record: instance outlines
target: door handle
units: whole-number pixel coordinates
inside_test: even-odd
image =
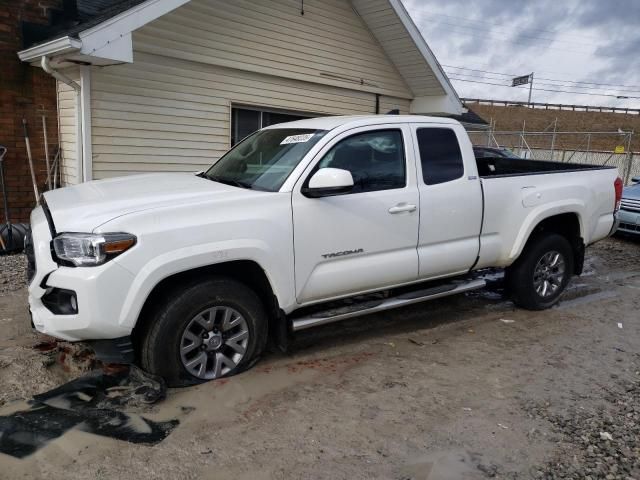
[[[399,204],[395,206],[390,208],[389,208],[388,212],[391,214],[395,214],[405,212],[411,212],[415,211],[417,207],[416,206],[415,204]]]

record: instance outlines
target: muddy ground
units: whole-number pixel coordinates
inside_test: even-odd
[[[196,387],[169,391],[166,399],[143,410],[145,418],[159,421],[176,419],[180,422],[167,438],[153,446],[129,443],[73,428],[22,459],[0,453],[0,478],[99,479],[125,478],[272,479],[394,479],[569,478],[640,479],[640,242],[616,237],[589,248],[585,276],[574,279],[561,304],[542,313],[519,310],[492,291],[451,298],[320,328],[298,336],[290,355],[270,354],[249,372]],[[81,350],[67,350],[61,366],[59,350],[41,352],[31,347],[44,339],[30,330],[24,289],[0,295],[0,416],[29,408],[24,401],[80,374],[88,361]]]

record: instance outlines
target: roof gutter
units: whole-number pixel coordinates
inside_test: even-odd
[[[58,55],[62,54],[79,52],[82,46],[82,41],[68,36],[65,36],[31,48],[18,52],[18,55],[21,61],[32,61],[44,56]]]
[[[74,89],[78,95],[81,93],[81,88],[79,84],[67,76],[58,71],[53,69],[50,64],[48,56],[42,56],[41,61],[41,68],[48,74],[52,76],[58,80],[68,85]]]

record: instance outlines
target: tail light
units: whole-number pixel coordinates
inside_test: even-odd
[[[614,181],[615,197],[615,212],[616,212],[620,209],[622,197],[623,189],[623,183],[622,179],[619,177]]]

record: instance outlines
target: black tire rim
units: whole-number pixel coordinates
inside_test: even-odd
[[[182,333],[179,347],[182,364],[189,374],[199,379],[208,380],[223,377],[235,369],[245,356],[248,347],[249,337],[249,331],[246,319],[235,309],[225,306],[214,306],[204,310],[192,318]]]
[[[533,277],[533,283],[536,293],[541,297],[546,299],[555,296],[561,288],[565,278],[566,270],[566,264],[564,256],[558,251],[553,250],[544,254],[538,261],[534,270]]]

